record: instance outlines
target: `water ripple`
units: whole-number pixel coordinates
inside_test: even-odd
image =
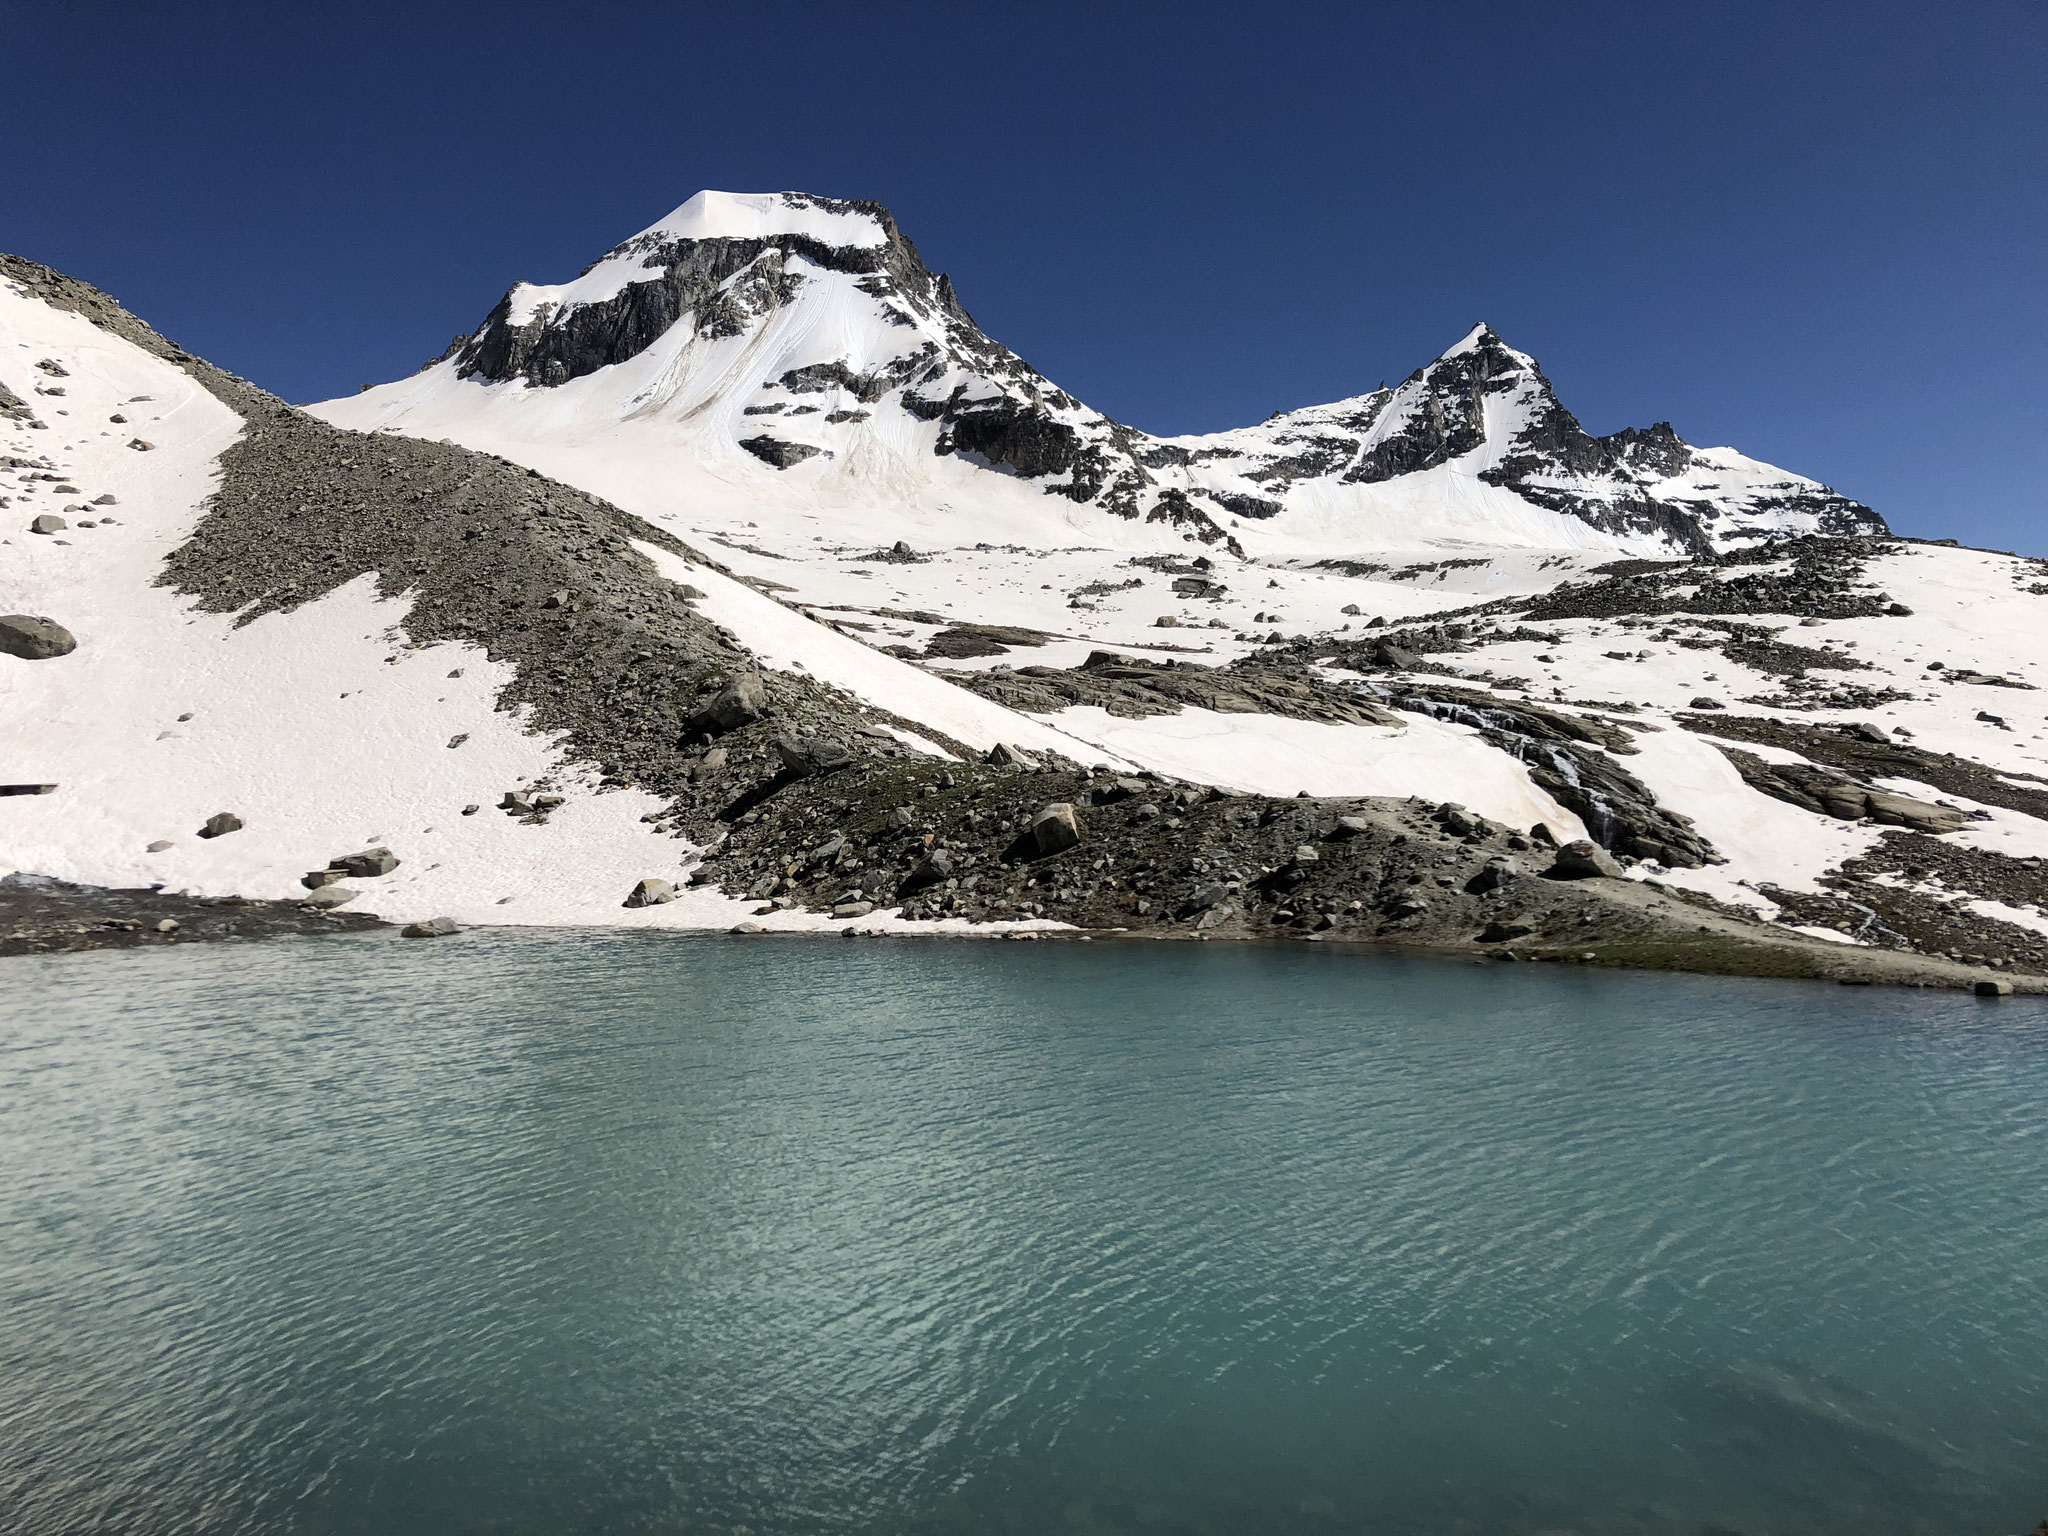
[[[1223,949],[756,942],[592,933],[217,947],[14,961],[0,1032],[0,1520],[7,1533],[481,1532],[1499,1531],[1870,1533],[2026,1529],[2047,1509],[2048,1169],[2037,1152],[2048,1096],[2048,1014],[2030,1002]]]

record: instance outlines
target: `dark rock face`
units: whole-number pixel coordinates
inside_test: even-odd
[[[0,616],[0,652],[26,660],[52,659],[67,655],[76,649],[76,639],[67,629],[46,617],[16,614]]]
[[[1771,797],[1823,815],[1850,821],[1866,819],[1936,836],[1953,832],[1966,825],[1970,817],[1960,809],[1874,788],[1837,770],[1810,764],[1770,764],[1753,755],[1725,745],[1720,747],[1748,785]]]
[[[1660,804],[1648,787],[1613,761],[1609,753],[1631,754],[1637,750],[1620,727],[1602,726],[1583,717],[1450,687],[1402,690],[1385,696],[1394,707],[1477,728],[1482,739],[1521,760],[1533,781],[1578,816],[1602,848],[1676,868],[1723,862],[1710,843],[1693,829],[1691,819]]]
[[[778,469],[787,469],[808,459],[824,454],[829,457],[827,451],[813,445],[782,440],[764,434],[740,440],[738,445],[753,456]]]

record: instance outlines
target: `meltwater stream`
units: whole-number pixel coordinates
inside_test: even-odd
[[[1453,964],[1282,949],[478,934],[418,945],[377,938],[12,960],[0,1002],[0,1529],[10,1533],[1161,1532],[2012,1533],[2048,1515],[2048,1011],[2026,1000]]]

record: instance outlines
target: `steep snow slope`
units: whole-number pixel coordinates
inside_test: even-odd
[[[380,601],[360,580],[306,606],[237,626],[232,616],[204,612],[160,583],[165,556],[189,538],[217,481],[216,457],[242,433],[242,419],[180,368],[0,282],[0,381],[44,380],[47,397],[17,388],[39,418],[0,422],[0,452],[17,478],[0,543],[0,611],[50,614],[78,637],[73,654],[39,662],[0,655],[0,760],[10,781],[55,784],[53,793],[0,798],[0,866],[98,885],[158,884],[200,895],[302,896],[301,874],[368,845],[389,846],[402,861],[394,873],[357,884],[363,905],[400,921],[447,912],[472,922],[730,923],[733,904],[704,891],[676,905],[622,912],[621,894],[644,875],[680,876],[688,850],[640,822],[659,802],[639,791],[573,795],[546,827],[526,826],[489,809],[505,790],[551,777],[587,778],[495,702],[509,675],[472,646],[405,647],[393,629],[406,605]],[[196,835],[208,817],[224,810],[241,817],[243,829],[214,839]],[[30,517],[49,512],[71,525],[52,536],[26,532]]]

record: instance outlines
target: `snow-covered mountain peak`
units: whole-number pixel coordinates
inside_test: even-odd
[[[665,239],[769,238],[778,235],[803,235],[835,246],[877,246],[895,235],[893,222],[879,205],[838,201],[795,192],[748,194],[703,190],[638,235],[634,240]]]
[[[945,509],[971,534],[977,505],[1014,541],[1018,516],[1058,544],[1087,527],[1114,543],[1190,540],[1241,552],[1257,547],[1334,552],[1476,543],[1694,553],[1790,532],[1881,533],[1876,514],[1812,481],[1731,455],[1700,456],[1666,424],[1593,438],[1563,406],[1536,361],[1482,322],[1397,386],[1281,413],[1256,426],[1203,436],[1153,437],[1086,406],[983,332],[881,205],[794,194],[702,193],[606,254],[570,283],[514,286],[475,331],[423,374],[335,407],[352,424],[484,442],[513,457],[555,441],[607,442],[607,454],[662,456],[674,472],[701,472],[747,495]]]

